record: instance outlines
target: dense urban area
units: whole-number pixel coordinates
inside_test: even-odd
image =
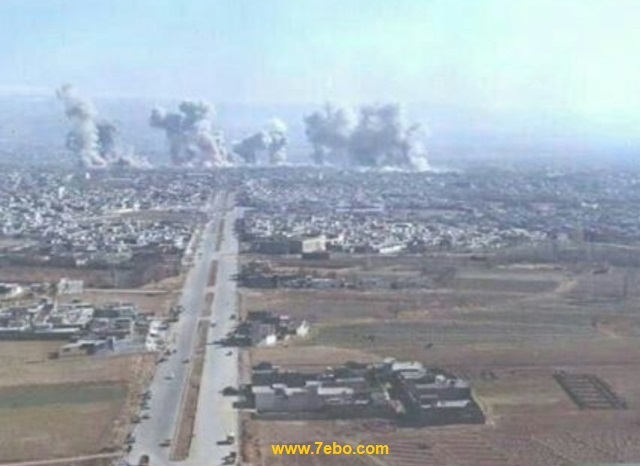
[[[368,171],[302,167],[233,167],[211,171],[124,168],[96,171],[8,167],[0,182],[2,231],[0,239],[0,462],[11,464],[195,464],[300,464],[308,457],[273,455],[271,444],[311,444],[317,440],[390,445],[387,456],[343,456],[339,464],[519,466],[556,465],[586,461],[634,461],[640,457],[638,370],[640,255],[638,213],[640,171],[576,170],[539,164],[534,167],[512,165],[493,169],[471,166],[437,172]]]
[[[640,465],[640,14],[640,0],[320,0],[164,1],[0,0],[0,455],[0,466],[587,466]]]

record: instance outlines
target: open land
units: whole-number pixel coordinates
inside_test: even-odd
[[[0,415],[3,420],[0,427],[0,462],[79,457],[89,455],[89,459],[76,463],[84,466],[91,465],[110,464],[110,459],[93,458],[95,454],[120,452],[131,426],[130,421],[138,409],[139,394],[144,391],[155,370],[155,355],[151,353],[108,356],[104,357],[81,356],[52,360],[49,355],[59,349],[61,343],[57,341],[1,341],[0,347]],[[170,308],[177,300],[185,276],[179,275],[148,284],[141,288],[131,289],[86,289],[80,294],[60,296],[61,303],[79,300],[99,305],[114,302],[131,302],[143,313],[152,314],[159,318],[166,317]],[[39,278],[52,279],[51,274],[41,277],[28,276],[30,281]],[[60,276],[69,276],[68,269],[64,269]]]
[[[496,261],[473,262],[452,254],[447,257],[426,257],[337,260],[337,266],[294,259],[274,260],[276,270],[303,270],[321,275],[359,274],[386,276],[439,275],[431,289],[390,291],[332,290],[242,290],[241,297],[243,312],[268,309],[312,322],[311,336],[305,340],[292,340],[275,347],[251,348],[251,364],[267,360],[286,368],[317,369],[349,360],[363,362],[379,361],[386,357],[420,361],[430,366],[441,367],[472,381],[473,390],[488,419],[486,425],[409,429],[398,429],[379,421],[277,421],[245,420],[247,443],[244,454],[255,462],[267,460],[269,464],[302,464],[472,465],[476,466],[525,465],[548,466],[584,461],[636,461],[640,454],[640,397],[636,388],[640,383],[640,347],[637,343],[640,320],[636,269],[611,267],[604,270],[568,263],[548,264]],[[271,442],[312,443],[316,440],[338,440],[351,443],[389,443],[390,456],[364,457],[274,457],[270,451]],[[605,410],[580,409],[553,377],[559,371],[594,376],[605,382],[629,409]],[[441,273],[444,262],[453,272]]]
[[[137,395],[152,374],[154,363],[151,355],[132,355],[103,358],[92,358],[86,357],[50,360],[47,354],[59,344],[56,342],[0,342],[0,411],[3,421],[0,427],[0,462],[33,460],[44,458],[69,457],[118,450],[126,435],[131,411],[135,405]]]

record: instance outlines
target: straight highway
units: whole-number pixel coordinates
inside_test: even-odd
[[[168,440],[173,440],[179,418],[182,400],[187,382],[195,337],[198,322],[201,318],[207,292],[214,291],[213,307],[208,337],[209,341],[220,339],[233,327],[235,321],[230,318],[236,311],[236,287],[234,277],[237,271],[238,244],[234,232],[234,224],[239,211],[235,208],[227,208],[224,193],[219,193],[207,207],[208,222],[205,227],[194,263],[187,275],[180,301],[184,309],[178,322],[174,326],[171,347],[177,351],[159,365],[149,388],[151,395],[147,412],[149,418],[137,425],[134,431],[135,442],[125,461],[136,465],[141,455],[148,454],[152,466],[170,465],[170,447],[166,446]],[[180,464],[200,466],[222,463],[222,458],[236,447],[216,444],[229,433],[238,431],[238,416],[232,407],[232,400],[221,395],[221,390],[228,385],[236,386],[238,381],[238,359],[236,351],[207,344],[192,443],[189,458]],[[215,288],[208,287],[209,272],[212,261],[218,261],[218,270]],[[216,250],[220,225],[224,219],[224,227],[220,250]]]

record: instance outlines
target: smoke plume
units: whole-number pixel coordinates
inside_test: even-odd
[[[287,130],[286,124],[281,119],[274,118],[269,124],[268,132],[269,138],[269,143],[267,148],[269,160],[269,163],[273,165],[278,165],[284,163],[286,160]]]
[[[258,153],[267,149],[270,141],[267,133],[263,131],[260,131],[249,136],[233,146],[233,151],[247,164],[257,164]]]
[[[165,131],[173,165],[182,166],[217,167],[227,165],[229,161],[222,134],[214,131],[211,119],[212,108],[204,102],[190,101],[183,101],[178,108],[178,112],[168,112],[161,108],[157,108],[152,111],[149,122],[151,126]]]
[[[98,129],[95,121],[96,113],[91,103],[76,94],[70,85],[63,85],[56,93],[58,98],[63,102],[65,110],[65,114],[71,125],[71,128],[68,133],[66,139],[66,147],[71,151],[78,156],[80,163],[87,168],[99,168],[106,167],[107,163],[105,159],[100,155],[98,148]]]
[[[254,164],[258,163],[258,156],[262,153],[266,153],[269,164],[274,165],[283,164],[286,160],[287,130],[285,123],[278,119],[273,119],[269,123],[266,129],[250,135],[233,146],[233,152],[239,156],[246,164]]]
[[[367,105],[360,108],[357,118],[353,117],[353,112],[347,108],[337,108],[327,104],[323,110],[315,112],[304,118],[306,135],[313,148],[312,158],[316,164],[332,163],[357,167],[376,168],[425,169],[429,166],[419,138],[419,124],[407,125],[404,120],[401,108],[396,104],[381,104],[377,105]]]
[[[306,136],[313,147],[313,152],[312,157],[315,164],[322,165],[328,162],[328,158],[334,159],[344,157],[353,128],[354,124],[354,116],[350,109],[335,107],[330,104],[326,104],[324,108],[309,115],[304,118]]]
[[[81,165],[85,168],[104,168],[112,166],[131,167],[148,167],[149,163],[143,158],[134,155],[131,149],[125,151],[121,149],[117,136],[117,127],[109,121],[97,119],[97,113],[92,103],[76,93],[72,86],[66,84],[57,90],[57,96],[64,104],[65,114],[71,125],[66,138],[66,147],[76,155]]]

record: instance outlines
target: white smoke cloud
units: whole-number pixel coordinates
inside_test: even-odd
[[[330,104],[326,104],[322,110],[314,112],[304,118],[305,128],[305,134],[312,145],[314,150],[312,156],[314,163],[319,165],[323,165],[331,160],[342,159],[346,154],[348,143],[355,124],[355,117],[351,109],[347,108],[336,107]]]
[[[184,101],[179,105],[178,112],[168,112],[161,108],[157,108],[152,111],[149,121],[152,127],[164,130],[168,141],[172,164],[179,166],[197,166],[209,168],[224,166],[230,164],[229,155],[226,149],[223,134],[218,131],[214,131],[211,119],[213,114],[212,107],[206,103],[197,101]]]
[[[91,103],[77,94],[71,86],[67,84],[58,89],[56,93],[57,97],[63,102],[65,110],[65,114],[71,125],[71,128],[66,138],[66,147],[78,156],[81,164],[88,168],[103,168],[108,164],[101,156],[98,150],[98,130],[95,120],[96,113]]]
[[[134,154],[132,148],[124,152],[120,147],[117,137],[117,127],[112,123],[105,120],[98,121],[96,110],[91,102],[77,94],[71,85],[65,84],[56,91],[57,98],[63,102],[65,110],[65,114],[71,125],[66,140],[66,147],[74,153],[83,167],[89,169],[106,168],[112,166],[146,168],[150,166],[147,160]]]
[[[286,161],[287,131],[287,125],[281,120],[275,117],[267,125],[266,129],[255,133],[248,136],[233,146],[233,150],[242,160],[245,164],[256,164],[260,154],[265,153],[269,164],[274,165],[280,165]]]
[[[401,108],[398,104],[381,104],[361,106],[357,118],[351,109],[337,107],[327,104],[321,111],[317,111],[304,118],[307,137],[313,147],[312,158],[317,165],[330,162],[342,165],[379,169],[384,167],[419,170],[429,169],[426,154],[421,142],[422,137],[419,125],[406,125]]]
[[[287,135],[288,127],[282,120],[275,118],[269,122],[267,133],[269,136],[268,152],[269,162],[272,165],[280,165],[286,161],[286,147],[288,142]]]

